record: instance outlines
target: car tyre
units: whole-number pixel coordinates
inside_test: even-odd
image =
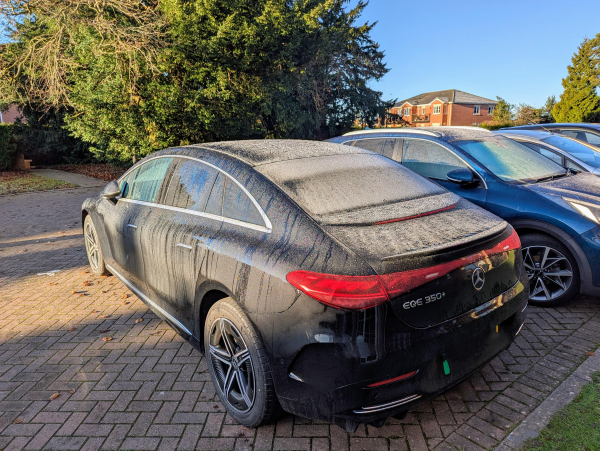
[[[84,229],[84,237],[87,256],[91,268],[95,275],[100,276],[105,276],[111,274],[106,267],[96,229],[90,216],[89,215],[85,217],[83,229]]]
[[[521,238],[524,265],[530,281],[530,304],[543,307],[557,306],[565,303],[578,293],[580,285],[580,276],[577,263],[571,252],[560,242],[554,238],[543,234],[524,234]]]
[[[210,374],[217,393],[228,412],[237,422],[247,427],[255,427],[274,421],[281,411],[274,387],[270,367],[264,345],[254,326],[237,303],[231,298],[224,298],[215,303],[210,309],[206,317],[204,331],[205,354]]]

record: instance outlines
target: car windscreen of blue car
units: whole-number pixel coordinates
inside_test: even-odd
[[[454,141],[453,143],[477,160],[491,172],[502,180],[510,182],[523,182],[541,179],[568,173],[563,167],[527,147],[509,139],[500,136],[488,137],[484,140],[474,140]]]
[[[557,135],[553,135],[549,137],[541,140],[545,142],[565,151],[584,162],[596,168],[600,167],[600,153],[598,148],[593,146],[587,145],[579,141],[569,138]]]

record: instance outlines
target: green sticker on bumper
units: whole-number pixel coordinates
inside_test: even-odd
[[[444,360],[443,363],[444,374],[447,375],[451,374],[450,373],[450,368],[449,364],[447,360]]]

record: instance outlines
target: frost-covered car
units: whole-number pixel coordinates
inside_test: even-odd
[[[530,279],[530,303],[543,306],[554,306],[566,302],[578,292],[594,296],[600,295],[600,179],[595,175],[570,171],[533,150],[515,141],[480,128],[464,127],[424,127],[419,128],[385,129],[353,132],[330,141],[375,151],[396,161],[510,222],[519,234],[522,242],[524,264]]]
[[[381,426],[389,415],[401,416],[416,403],[434,397],[463,380],[509,346],[523,324],[529,284],[522,263],[519,239],[510,224],[388,159],[363,149],[327,143],[269,140],[206,144],[169,149],[152,154],[131,168],[118,182],[111,182],[101,195],[84,201],[82,216],[89,262],[96,275],[112,273],[193,345],[204,352],[215,388],[230,415],[244,426],[255,427],[274,418],[280,406],[288,412],[334,423],[353,431],[360,422]]]
[[[576,139],[582,142],[588,143],[596,147],[600,147],[600,124],[594,123],[546,123],[544,124],[533,124],[522,126],[504,128],[500,129],[503,132],[509,130],[515,132],[523,130],[541,130],[563,135],[567,137]]]
[[[600,148],[590,144],[562,135],[546,131],[513,129],[509,128],[493,132],[507,137],[524,145],[552,160],[566,168],[580,172],[591,172],[600,176]]]

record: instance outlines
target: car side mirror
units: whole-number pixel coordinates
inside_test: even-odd
[[[459,184],[466,187],[470,185],[474,185],[477,181],[474,176],[473,172],[469,169],[465,168],[460,168],[449,171],[446,175],[448,181]]]
[[[111,182],[107,184],[102,193],[102,196],[106,199],[114,199],[119,196],[121,195],[121,191],[117,182],[115,181],[111,181]]]

